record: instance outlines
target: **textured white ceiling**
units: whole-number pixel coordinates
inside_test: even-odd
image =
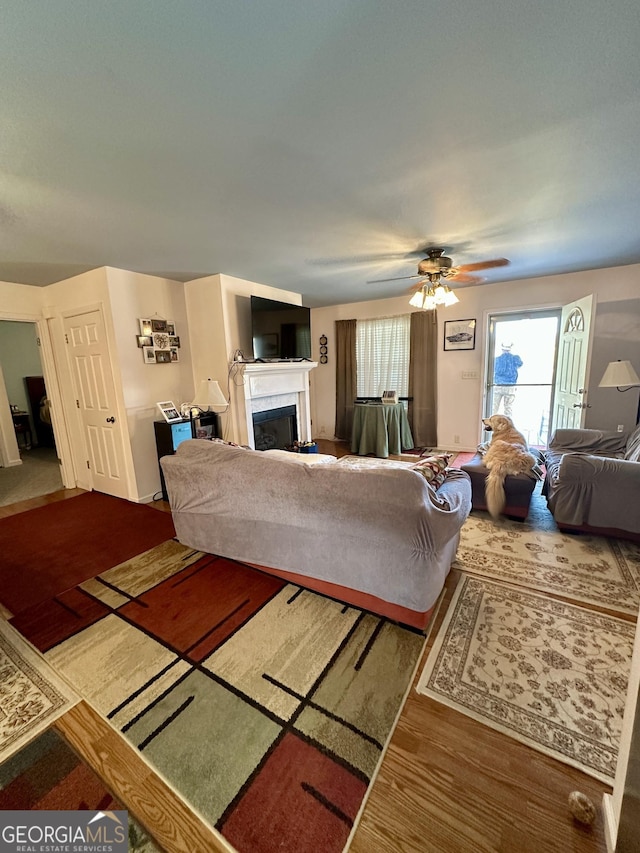
[[[219,272],[303,293],[305,304],[314,306],[400,295],[411,282],[369,284],[369,280],[414,274],[419,257],[363,261],[387,253],[406,253],[428,243],[447,246],[457,264],[506,256],[512,264],[486,275],[489,282],[640,262],[640,10],[636,0],[448,0],[179,0],[3,0],[0,30],[0,280],[44,285],[97,266],[108,265],[184,280]]]

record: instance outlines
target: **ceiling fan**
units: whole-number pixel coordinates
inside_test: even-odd
[[[454,266],[451,258],[444,255],[445,247],[430,247],[425,250],[427,257],[418,262],[418,273],[414,275],[393,278],[373,280],[367,283],[378,283],[419,278],[439,281],[441,278],[457,282],[461,284],[475,284],[483,281],[482,277],[469,274],[479,271],[509,265],[510,261],[505,258],[501,258],[473,263]]]
[[[444,255],[445,249],[441,247],[431,247],[426,250],[427,257],[418,262],[418,273],[414,275],[380,280],[373,280],[377,283],[418,278],[422,279],[410,289],[416,291],[410,300],[410,305],[427,310],[433,309],[440,305],[449,306],[459,301],[456,295],[448,286],[447,281],[453,281],[463,284],[474,284],[483,281],[482,277],[470,274],[482,270],[504,266],[510,263],[505,257],[487,261],[461,265],[454,267],[451,258]]]

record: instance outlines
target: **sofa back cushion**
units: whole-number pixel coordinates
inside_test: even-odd
[[[640,427],[639,425],[630,436],[627,442],[624,458],[629,461],[633,461],[637,462],[640,461]]]

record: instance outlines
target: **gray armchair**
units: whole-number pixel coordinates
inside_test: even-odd
[[[560,429],[555,432],[544,455],[547,470],[542,492],[559,528],[568,531],[579,531],[612,536],[640,541],[640,426],[631,435],[587,429]]]

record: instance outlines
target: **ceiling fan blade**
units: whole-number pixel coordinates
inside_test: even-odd
[[[458,272],[454,275],[447,276],[447,282],[452,281],[461,284],[473,284],[480,283],[485,280],[479,276],[470,275],[462,272]]]
[[[367,284],[376,283],[380,283],[387,282],[405,280],[419,278],[424,278],[424,275],[412,275],[408,276],[396,278],[392,278],[376,280],[370,280],[366,282]]]
[[[457,265],[457,269],[462,272],[470,272],[493,268],[510,265],[510,261],[505,258],[498,258],[492,260],[467,264]]]

